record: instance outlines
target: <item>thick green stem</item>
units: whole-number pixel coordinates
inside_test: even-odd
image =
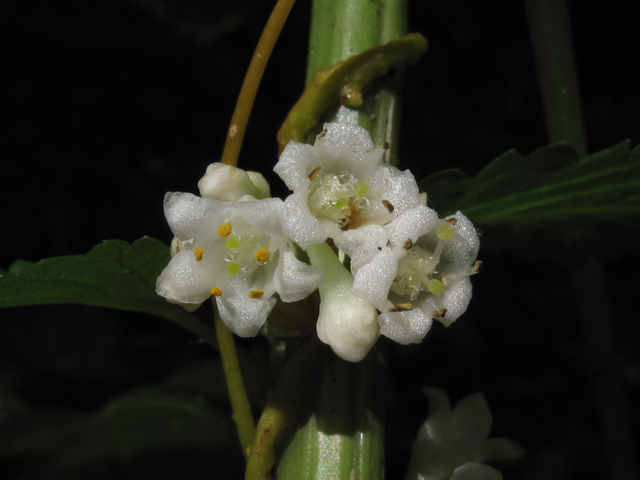
[[[638,478],[628,412],[617,358],[604,269],[601,262],[593,258],[588,258],[570,271],[586,344],[590,358],[605,447],[609,463],[610,479],[633,480]],[[550,142],[566,141],[583,157],[587,152],[579,99],[579,91],[574,59],[568,10],[565,0],[527,0],[527,9],[544,105],[546,121]]]
[[[376,348],[362,361],[357,363],[345,362],[330,351],[319,365],[315,384],[303,401],[304,409],[299,415],[294,428],[288,430],[281,443],[283,453],[278,464],[278,480],[320,479],[347,480],[355,479],[380,480],[384,475],[383,459],[384,445],[384,412],[386,372],[384,358]],[[319,69],[326,68],[364,50],[406,35],[406,0],[315,0],[313,5],[309,60],[307,75],[308,82]],[[386,78],[375,82],[364,91],[364,105],[357,108],[340,107],[334,115],[328,114],[324,121],[342,120],[357,123],[370,131],[375,143],[388,142],[392,145],[385,160],[394,164],[397,150],[398,104],[397,91],[401,74],[394,72]]]

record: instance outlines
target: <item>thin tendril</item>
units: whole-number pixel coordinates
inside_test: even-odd
[[[241,91],[232,117],[223,152],[221,162],[236,167],[244,135],[248,121],[257,92],[261,80],[266,66],[274,47],[295,0],[278,0],[276,5],[264,29],[255,51],[243,83]]]

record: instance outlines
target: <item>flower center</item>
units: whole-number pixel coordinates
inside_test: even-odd
[[[359,210],[368,203],[367,195],[369,189],[366,183],[360,182],[351,173],[344,171],[339,174],[328,173],[323,175],[318,166],[309,176],[310,182],[308,202],[311,213],[317,217],[327,218],[338,224],[342,230],[348,230],[350,223]]]
[[[236,218],[235,220],[226,222],[220,225],[219,230],[220,236],[226,238],[224,259],[227,263],[227,272],[233,275],[239,274],[249,275],[255,272],[258,267],[267,263],[270,259],[272,255],[268,248],[269,242],[269,236],[255,229],[242,219]]]
[[[447,223],[443,221],[436,231],[438,242],[435,251],[431,252],[418,246],[412,246],[399,262],[397,273],[390,290],[398,295],[409,296],[411,301],[415,301],[422,291],[427,291],[435,295],[439,295],[444,292],[446,285],[436,269],[438,265],[445,242],[452,239],[454,235],[453,228]]]

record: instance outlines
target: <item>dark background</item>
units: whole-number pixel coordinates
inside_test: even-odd
[[[52,256],[85,253],[105,239],[118,238],[131,242],[147,234],[168,243],[171,237],[161,211],[165,191],[197,191],[196,184],[208,164],[219,159],[229,121],[248,63],[273,2],[240,0],[234,2],[161,0],[11,1],[0,2],[0,100],[1,224],[3,228],[0,268],[6,268],[17,258],[33,261]],[[428,413],[421,386],[445,388],[454,400],[482,389],[494,414],[494,435],[518,439],[529,452],[522,462],[504,466],[505,479],[546,479],[605,478],[605,463],[587,359],[567,273],[552,262],[530,262],[507,253],[492,257],[481,253],[486,269],[474,279],[475,294],[467,315],[447,330],[436,325],[421,347],[391,347],[388,434],[388,479],[402,478],[415,432]],[[526,154],[547,143],[523,2],[508,0],[484,2],[414,0],[410,6],[410,30],[424,33],[431,45],[421,64],[407,69],[401,135],[401,167],[410,169],[420,178],[440,169],[458,167],[470,174],[512,147]],[[60,408],[92,412],[116,395],[212,354],[173,324],[147,316],[97,309],[57,306],[0,311],[0,367],[3,384],[33,408]],[[598,151],[630,137],[636,145],[640,123],[638,2],[615,0],[604,3],[570,1],[589,150]],[[264,171],[277,194],[286,193],[270,170],[277,160],[275,133],[304,86],[310,5],[300,0],[291,14],[264,78],[249,126],[239,166]],[[607,267],[622,373],[632,412],[633,429],[639,431],[640,367],[637,351],[639,336],[636,309],[638,259],[621,256]],[[10,462],[11,478],[46,478],[46,466],[28,469],[24,459]],[[615,236],[605,232],[593,252],[616,249]],[[191,478],[210,478],[206,472],[190,473]],[[148,476],[159,474],[149,465]],[[178,461],[176,475],[185,470]]]

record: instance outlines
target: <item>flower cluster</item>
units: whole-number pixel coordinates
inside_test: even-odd
[[[158,280],[157,292],[169,300],[194,308],[214,294],[224,323],[239,336],[256,335],[275,304],[274,292],[285,302],[296,302],[319,288],[321,300],[317,329],[319,337],[344,359],[357,362],[365,356],[381,334],[403,344],[421,342],[435,318],[448,326],[466,310],[471,296],[470,276],[477,271],[478,234],[470,221],[460,212],[442,220],[426,203],[411,172],[403,171],[381,162],[386,145],[375,146],[366,130],[351,123],[328,123],[313,146],[292,141],[287,145],[274,169],[293,193],[284,201],[269,197],[269,186],[261,175],[214,163],[199,184],[201,197],[182,193],[167,193],[164,212],[175,237],[175,255]],[[310,265],[297,258],[295,244],[307,253]],[[350,271],[342,265],[348,256]]]

